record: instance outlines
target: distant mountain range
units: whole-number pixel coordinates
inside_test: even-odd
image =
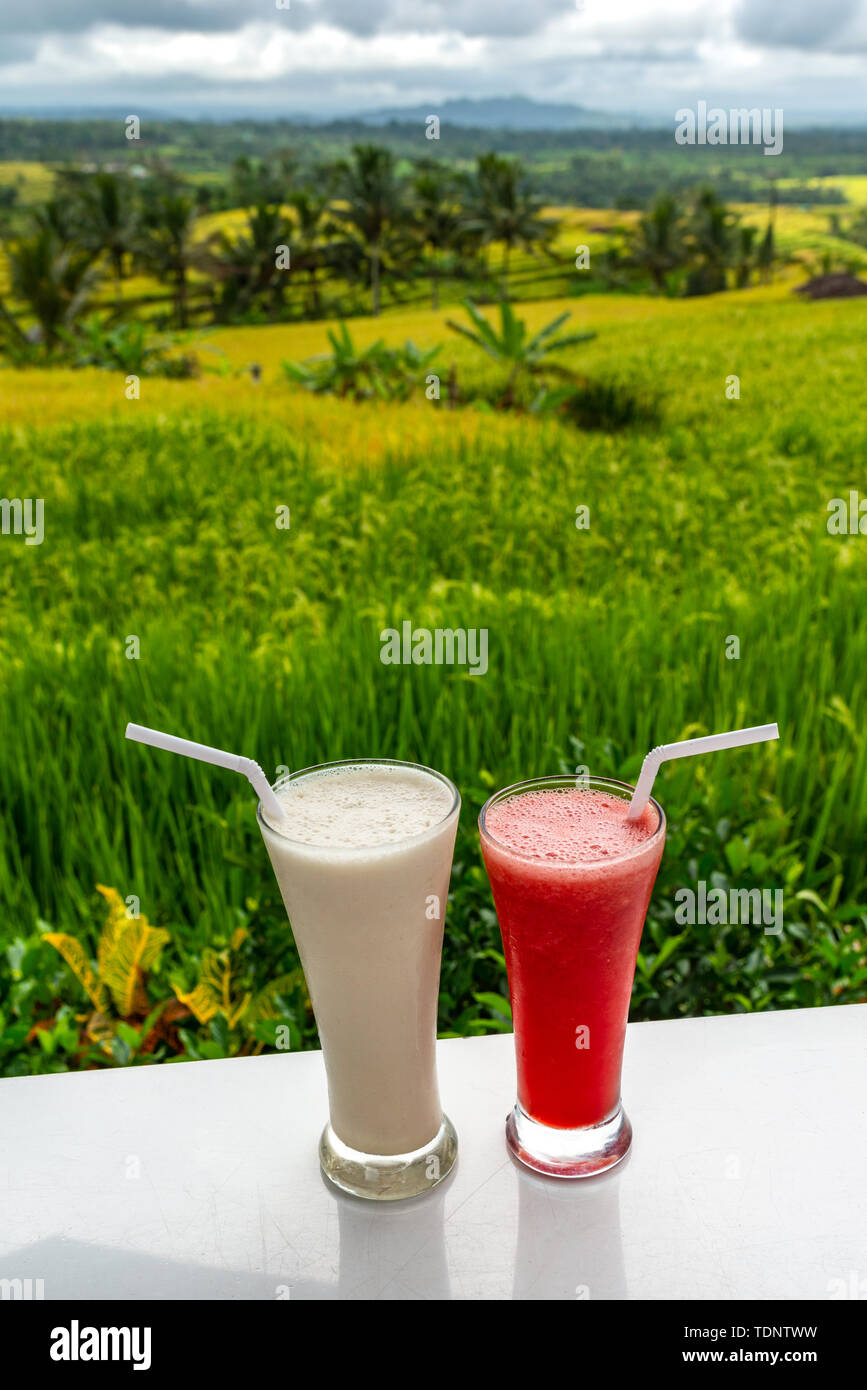
[[[529,98],[517,96],[477,99],[455,99],[438,103],[434,100],[423,106],[392,108],[360,113],[354,118],[366,124],[379,126],[391,123],[423,123],[430,115],[437,115],[442,123],[468,128],[555,131],[586,128],[609,129],[627,126],[650,126],[656,123],[637,116],[633,118],[592,110],[579,105],[537,102]]]
[[[217,113],[167,108],[139,109],[141,119],[203,121],[219,124],[263,120],[313,126],[350,122],[374,126],[424,123],[430,115],[437,114],[442,124],[466,128],[526,131],[560,131],[585,128],[608,129],[660,125],[646,117],[596,111],[579,105],[538,102],[530,98],[516,95],[505,97],[453,99],[439,102],[434,99],[424,105],[397,107],[365,111],[337,111],[312,113],[263,111],[255,109],[229,109]],[[38,119],[122,119],[127,107],[118,105],[93,107],[41,107],[8,109],[0,105],[0,116],[25,116]]]
[[[533,132],[585,130],[613,131],[673,129],[673,114],[602,111],[576,104],[540,102],[517,94],[478,99],[460,98],[415,105],[362,111],[339,110],[304,112],[249,106],[200,109],[191,101],[150,108],[140,107],[137,113],[142,119],[224,125],[258,124],[318,127],[332,124],[382,127],[392,123],[417,126],[436,114],[443,125],[463,128]],[[0,101],[0,118],[22,118],[60,121],[103,120],[123,120],[127,114],[128,102],[86,106],[5,106]],[[843,112],[813,113],[786,109],[786,125],[792,129],[865,129],[865,115]]]

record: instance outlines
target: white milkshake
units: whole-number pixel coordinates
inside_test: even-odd
[[[445,909],[459,809],[458,791],[444,777],[412,764],[362,761],[327,765],[293,776],[275,789],[286,814],[281,822],[260,812],[259,821],[297,943],[319,1029],[328,1080],[331,1124],[322,1141],[363,1155],[404,1156],[424,1149],[442,1136],[444,1122],[436,1078],[435,1047],[438,986]],[[428,1187],[446,1174],[429,1164]],[[376,1191],[360,1195],[405,1196],[409,1190]],[[360,1191],[356,1182],[339,1184]],[[408,1185],[405,1171],[397,1187]]]

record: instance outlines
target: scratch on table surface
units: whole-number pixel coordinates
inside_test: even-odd
[[[271,1221],[284,1243],[282,1250],[277,1253],[282,1254],[288,1249],[301,1264],[301,1257],[291,1238],[287,1236],[277,1219],[268,1207],[258,1184],[257,1185],[257,1193],[259,1209],[259,1223],[262,1246],[262,1266],[263,1272],[267,1272],[268,1264],[266,1247],[265,1224],[265,1218]]]
[[[212,1197],[216,1195],[244,1165],[244,1160],[241,1160],[212,1190]]]
[[[468,1201],[482,1191],[489,1182],[500,1174],[503,1170],[511,1165],[511,1159],[507,1156],[498,1167],[488,1174],[486,1178],[469,1192],[450,1214],[444,1217],[444,1226],[452,1222]]]
[[[156,1206],[166,1231],[170,1238],[172,1237],[172,1232],[160,1202],[158,1190],[150,1174],[146,1172],[147,1181],[154,1198]]]
[[[185,1197],[191,1198],[195,1201],[207,1201],[213,1205],[217,1194],[244,1165],[243,1159],[224,1177],[222,1181],[205,1193],[198,1195],[190,1191],[190,1186],[187,1182],[182,1185],[182,1191]],[[178,1228],[179,1234],[184,1235],[197,1221],[199,1217],[199,1211],[193,1211],[188,1220]]]

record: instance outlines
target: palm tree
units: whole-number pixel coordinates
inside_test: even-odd
[[[508,298],[508,278],[511,253],[517,246],[532,251],[549,243],[556,230],[557,221],[541,217],[542,201],[527,188],[525,172],[519,161],[491,153],[478,156],[475,177],[470,189],[467,224],[470,229],[479,232],[485,245],[495,242],[504,244],[500,295],[504,300]]]
[[[351,160],[339,162],[336,167],[339,203],[334,207],[334,215],[344,227],[346,239],[340,249],[344,257],[362,262],[368,270],[373,316],[380,313],[382,271],[388,259],[396,254],[405,238],[402,189],[396,173],[393,155],[386,149],[370,144],[358,144],[353,147]]]
[[[739,219],[721,202],[712,188],[703,188],[696,195],[689,227],[689,239],[692,251],[698,262],[687,281],[687,294],[707,294],[725,290],[727,283],[726,273],[732,259],[734,244],[734,234]]]
[[[775,174],[771,173],[768,177],[769,181],[768,204],[768,223],[760,245],[757,258],[760,278],[765,282],[771,282],[773,278],[774,266],[776,259],[776,245],[775,230],[778,195]]]
[[[454,249],[461,244],[464,232],[461,213],[456,200],[456,189],[454,177],[441,164],[431,161],[419,169],[413,183],[413,210],[415,227],[423,246],[431,249],[431,301],[433,310],[439,309],[440,256],[442,252]]]
[[[93,253],[85,248],[63,244],[48,218],[39,218],[33,235],[6,245],[6,252],[11,298],[23,304],[36,321],[35,330],[31,335],[49,351],[59,342],[63,330],[70,329],[86,307],[95,287],[98,276]],[[8,328],[12,318],[4,305],[3,316]]]
[[[334,230],[333,224],[329,219],[330,196],[326,193],[317,194],[310,189],[302,189],[291,196],[290,202],[295,214],[292,254],[294,267],[308,275],[308,313],[312,319],[320,316],[319,272],[327,268],[330,258],[329,234]]]
[[[291,246],[291,229],[279,206],[261,203],[248,213],[246,232],[233,239],[222,231],[209,243],[206,255],[208,268],[223,282],[221,301],[223,311],[246,311],[257,300],[267,301],[274,316],[279,310],[286,283],[286,271],[277,266],[278,246]]]
[[[848,225],[844,232],[838,230],[834,235],[843,236],[862,247],[867,247],[867,209],[862,209]]]
[[[146,205],[142,215],[140,232],[136,245],[136,250],[144,265],[170,284],[172,295],[175,320],[178,327],[185,330],[188,320],[188,284],[190,270],[201,263],[206,253],[204,248],[196,244],[194,237],[196,217],[195,200],[170,187],[158,192]]]
[[[611,291],[628,289],[630,282],[629,272],[632,264],[631,258],[626,254],[621,243],[612,242],[600,252],[596,259],[596,270],[606,288]]]
[[[754,226],[738,226],[736,230],[735,269],[735,282],[737,288],[744,288],[749,286],[753,268],[759,264],[759,257],[755,245],[758,234],[758,228]]]
[[[777,258],[776,251],[773,222],[769,221],[759,246],[756,259],[760,278],[763,283],[769,283],[773,278],[773,269]]]
[[[52,197],[32,212],[32,220],[34,227],[52,234],[57,244],[63,247],[69,246],[79,241],[79,232],[75,218],[71,217],[68,202],[61,192],[60,196]]]
[[[684,252],[682,216],[677,200],[671,194],[663,194],[657,199],[648,212],[641,217],[633,234],[630,249],[632,263],[649,274],[658,293],[668,293],[668,275],[682,263]]]
[[[500,404],[510,408],[515,402],[515,390],[521,376],[535,376],[545,370],[563,376],[573,375],[565,368],[549,361],[551,354],[595,338],[595,332],[575,333],[558,337],[554,336],[571,315],[567,312],[560,315],[533,336],[528,336],[525,321],[517,318],[509,302],[503,299],[500,304],[500,328],[498,333],[470,300],[464,300],[463,305],[476,330],[447,319],[447,326],[466,338],[499,363],[508,368],[506,387]]]
[[[285,192],[295,174],[297,159],[293,151],[288,149],[276,153],[271,159],[252,160],[246,155],[240,155],[232,162],[229,186],[234,206],[250,207],[254,205],[280,203],[285,197]]]
[[[101,171],[77,180],[71,185],[72,199],[72,220],[76,226],[77,238],[82,245],[98,254],[105,254],[110,262],[115,279],[116,299],[119,306],[126,257],[133,247],[136,223],[135,210],[129,182],[125,177],[109,171]]]

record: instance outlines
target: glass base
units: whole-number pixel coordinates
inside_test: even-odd
[[[451,1121],[443,1114],[441,1126],[429,1144],[411,1152],[392,1155],[372,1155],[354,1149],[343,1143],[328,1123],[320,1139],[319,1154],[322,1171],[333,1184],[343,1191],[362,1198],[384,1201],[398,1200],[418,1196],[430,1191],[446,1177],[453,1167],[457,1154],[457,1136]]]
[[[577,1178],[590,1176],[606,1171],[622,1160],[629,1150],[632,1139],[632,1127],[621,1105],[612,1117],[598,1125],[574,1129],[559,1129],[534,1121],[517,1103],[506,1122],[506,1136],[509,1149],[522,1164],[539,1173],[562,1178]]]

